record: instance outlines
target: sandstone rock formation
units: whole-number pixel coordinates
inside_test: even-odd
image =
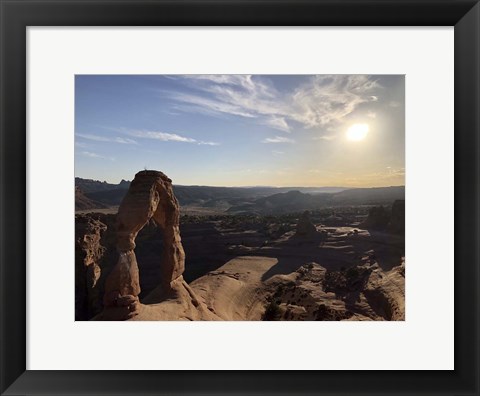
[[[399,265],[404,254],[404,241],[402,236],[383,232],[372,233],[364,229],[347,226],[317,229],[307,210],[299,220],[295,230],[295,214],[283,220],[279,229],[259,228],[255,231],[241,225],[240,230],[232,229],[232,223],[211,222],[219,241],[205,249],[205,245],[211,237],[202,238],[209,228],[204,224],[191,224],[190,231],[183,234],[199,249],[186,249],[190,257],[195,257],[197,251],[206,251],[208,255],[201,256],[200,260],[211,266],[188,284],[184,279],[185,255],[180,236],[179,221],[179,205],[173,193],[171,180],[160,171],[142,171],[136,175],[119,209],[118,214],[76,215],[76,303],[83,306],[75,311],[82,313],[82,320],[180,320],[405,320],[405,264]],[[402,205],[394,204],[391,217],[389,212],[389,228],[402,223]],[[221,249],[228,249],[229,259],[213,260],[211,255]],[[229,251],[240,246],[243,252]]]
[[[76,320],[83,320],[97,313],[101,310],[99,280],[101,276],[101,261],[105,252],[105,249],[100,242],[107,226],[100,221],[87,216],[78,216],[76,220],[75,259],[75,304]]]
[[[404,263],[387,272],[383,271],[377,264],[356,266],[340,271],[328,271],[319,264],[312,262],[302,266],[295,272],[285,275],[276,275],[265,282],[264,290],[270,290],[262,320],[314,320],[319,321],[360,320],[393,320],[398,321],[405,320]]]
[[[304,212],[303,213],[297,225],[296,236],[303,237],[310,237],[314,236],[317,232],[316,226],[313,224],[310,218],[310,213],[308,210]]]
[[[138,296],[140,292],[140,284],[137,260],[135,254],[135,239],[140,231],[151,218],[163,231],[163,253],[162,262],[158,264],[161,268],[161,280],[159,286],[165,294],[172,291],[175,285],[182,275],[185,267],[185,255],[181,242],[179,227],[179,209],[178,202],[173,193],[171,180],[161,172],[146,170],[137,173],[118,211],[116,228],[117,236],[117,249],[119,253],[119,258],[117,263],[106,279],[104,300],[105,316],[113,312],[111,319],[121,319],[130,318],[137,308]],[[125,304],[120,307],[124,308],[119,310],[119,301]]]

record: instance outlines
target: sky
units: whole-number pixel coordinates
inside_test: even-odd
[[[75,176],[116,183],[123,179],[131,180],[138,171],[145,169],[160,170],[169,176],[175,184],[221,186],[303,186],[378,187],[405,184],[405,84],[403,75],[77,75],[75,79]]]

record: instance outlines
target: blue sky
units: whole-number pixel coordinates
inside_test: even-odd
[[[117,183],[122,179],[132,180],[136,172],[145,168],[164,171],[176,184],[191,185],[236,186],[271,185],[276,186],[335,186],[362,187],[404,185],[405,165],[404,76],[358,75],[188,75],[78,75],[75,79],[75,176]],[[368,129],[367,135],[358,140],[351,139],[351,130]]]

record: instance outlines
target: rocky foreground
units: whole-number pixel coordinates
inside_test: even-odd
[[[267,240],[251,230],[236,233],[217,223],[202,226],[204,231],[187,235],[188,251],[195,252],[202,248],[212,251],[212,261],[217,262],[230,257],[188,284],[183,277],[185,257],[180,235],[178,202],[172,192],[170,179],[160,172],[142,171],[137,174],[116,216],[95,214],[76,216],[76,320],[113,320],[405,320],[405,284],[404,235],[347,226],[328,227],[312,223],[308,212],[300,217],[296,227],[277,230],[277,235]],[[400,212],[405,207],[395,210],[388,219],[382,219],[388,229],[397,229],[403,220]],[[378,211],[374,211],[370,222],[377,222]]]

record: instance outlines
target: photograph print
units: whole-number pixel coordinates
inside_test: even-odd
[[[239,75],[75,75],[75,321],[405,321],[405,75]]]

